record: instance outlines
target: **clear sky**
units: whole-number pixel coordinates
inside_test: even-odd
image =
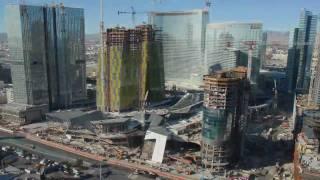
[[[214,0],[210,10],[210,22],[235,21],[247,22],[252,21],[259,21],[263,23],[265,30],[276,30],[287,31],[297,25],[300,11],[302,8],[306,8],[316,13],[320,13],[320,0]],[[205,0],[105,0],[105,22],[107,27],[118,25],[128,26],[132,25],[130,15],[124,15],[118,16],[118,10],[125,11],[130,11],[130,7],[133,6],[137,12],[158,11],[181,10],[197,9],[204,8]],[[99,0],[0,0],[0,32],[5,32],[4,13],[4,6],[9,3],[16,3],[20,1],[26,4],[40,5],[54,2],[58,3],[62,2],[67,6],[85,8],[86,33],[90,34],[99,32]],[[147,21],[147,14],[136,14],[136,25],[143,21]]]

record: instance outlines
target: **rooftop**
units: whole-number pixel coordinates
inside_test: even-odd
[[[108,119],[100,120],[91,121],[91,123],[95,125],[104,124],[108,124],[121,123],[125,123],[129,121],[131,119],[129,118],[112,118]]]
[[[22,104],[13,102],[13,103],[6,104],[0,105],[0,109],[4,110],[5,111],[13,111],[15,112],[24,111],[31,108],[41,107],[48,106],[46,105],[41,105],[33,106],[35,105]]]
[[[252,25],[256,25],[256,27],[262,28],[262,24],[264,23],[260,22],[242,22],[230,21],[232,22],[216,23],[210,23],[206,26],[209,28],[224,28],[228,26],[237,25],[246,25],[250,26]]]
[[[229,82],[236,81],[246,78],[247,68],[243,67],[237,67],[230,70],[221,71],[213,73],[214,74],[204,75],[204,80],[208,79],[218,81],[225,81]]]
[[[85,114],[84,112],[77,109],[73,110],[59,111],[52,112],[47,114],[47,115],[54,116],[61,119],[70,119],[72,118],[81,116]]]
[[[166,16],[181,15],[189,15],[203,13],[208,13],[208,11],[201,9],[193,9],[195,10],[181,11],[173,11],[159,12],[153,11],[155,12],[149,12],[150,15]]]

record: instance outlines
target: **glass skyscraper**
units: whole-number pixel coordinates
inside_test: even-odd
[[[320,32],[318,32],[316,38],[313,53],[312,59],[311,78],[310,86],[309,91],[309,100],[308,98],[309,103],[310,105],[310,103],[314,105],[320,105]]]
[[[297,83],[298,72],[299,66],[300,54],[300,50],[298,44],[300,35],[298,34],[300,33],[299,28],[295,28],[294,30],[290,32],[289,43],[288,55],[287,64],[287,70],[286,74],[287,78],[287,82],[288,92],[292,93],[293,92],[295,91]]]
[[[8,44],[10,51],[10,56],[9,60],[11,65],[14,98],[17,103],[36,105],[47,104],[49,103],[48,95],[48,88],[46,58],[45,31],[44,26],[45,20],[44,18],[43,7],[19,5],[8,5],[6,8],[6,19],[7,25],[6,25],[8,37]]]
[[[296,82],[296,86],[295,88],[305,92],[308,91],[311,75],[311,66],[312,56],[317,28],[318,16],[313,14],[309,11],[305,9],[304,8],[301,12],[299,22],[299,28],[298,30],[299,32],[296,45],[299,52],[299,54],[295,53],[299,56],[298,69],[298,73]],[[290,56],[289,54],[288,59],[288,63],[289,61],[293,61],[293,60],[289,58],[298,58],[295,56]],[[290,74],[290,69],[288,69],[288,74]],[[289,52],[290,54],[290,50],[289,48]]]
[[[248,50],[249,46],[245,43],[251,41],[256,42],[256,46],[252,52],[252,59],[251,78],[252,82],[256,82],[259,74],[260,66],[260,51],[262,40],[262,23],[243,23],[232,22],[228,23],[213,23],[207,25],[205,47],[205,68],[207,72],[209,71],[229,70],[237,66],[247,66],[248,60]]]
[[[84,13],[83,9],[65,7],[61,5],[47,7],[41,6],[19,5],[8,5],[6,8],[6,19],[9,49],[10,49],[10,61],[12,69],[12,78],[14,90],[14,98],[16,103],[35,105],[48,104],[51,109],[56,109],[69,107],[76,102],[86,99],[85,59],[84,36]]]
[[[153,28],[159,30],[157,38],[162,39],[162,45],[164,62],[165,80],[167,85],[175,85],[178,87],[190,89],[198,89],[201,84],[204,73],[204,61],[205,39],[206,26],[209,20],[208,11],[202,10],[190,10],[192,11],[169,12],[153,12],[149,14],[149,23],[153,25]]]

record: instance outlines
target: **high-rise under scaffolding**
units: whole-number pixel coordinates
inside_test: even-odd
[[[110,28],[105,34],[105,41],[106,45],[105,52],[104,66],[102,67],[101,59],[99,59],[98,68],[99,75],[104,67],[104,74],[105,82],[103,87],[100,76],[98,76],[97,83],[97,106],[99,110],[104,111],[117,112],[139,108],[142,109],[145,103],[146,98],[150,101],[154,101],[161,100],[164,95],[164,84],[162,56],[160,45],[158,41],[155,40],[155,32],[150,25],[142,25],[132,29],[126,29],[122,27]],[[148,93],[150,96],[146,97]]]
[[[242,152],[241,150],[243,145],[243,136],[246,125],[246,118],[250,85],[248,80],[246,79],[247,69],[243,67],[238,67],[228,71],[218,72],[217,73],[204,76],[204,98],[203,117],[202,138],[201,147],[202,163],[205,168],[210,169],[213,173],[222,174],[226,169],[230,165],[238,160]]]

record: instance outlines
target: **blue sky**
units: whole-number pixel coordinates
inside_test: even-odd
[[[297,25],[300,11],[303,7],[309,9],[315,13],[320,13],[320,0],[214,0],[210,10],[210,22],[237,21],[245,22],[254,21],[259,21],[263,23],[265,30],[276,30],[287,31]],[[105,22],[107,27],[118,25],[131,26],[131,15],[126,15],[118,16],[117,12],[118,10],[129,11],[131,6],[133,6],[137,12],[156,11],[182,10],[197,9],[204,8],[204,0],[105,0]],[[80,7],[85,9],[86,28],[86,33],[90,34],[99,32],[99,0],[0,0],[0,32],[5,32],[4,21],[4,6],[9,3],[16,3],[17,1],[21,1],[27,4],[39,5],[47,3],[58,2],[62,2],[67,6]],[[147,20],[146,14],[136,14],[136,24]]]

